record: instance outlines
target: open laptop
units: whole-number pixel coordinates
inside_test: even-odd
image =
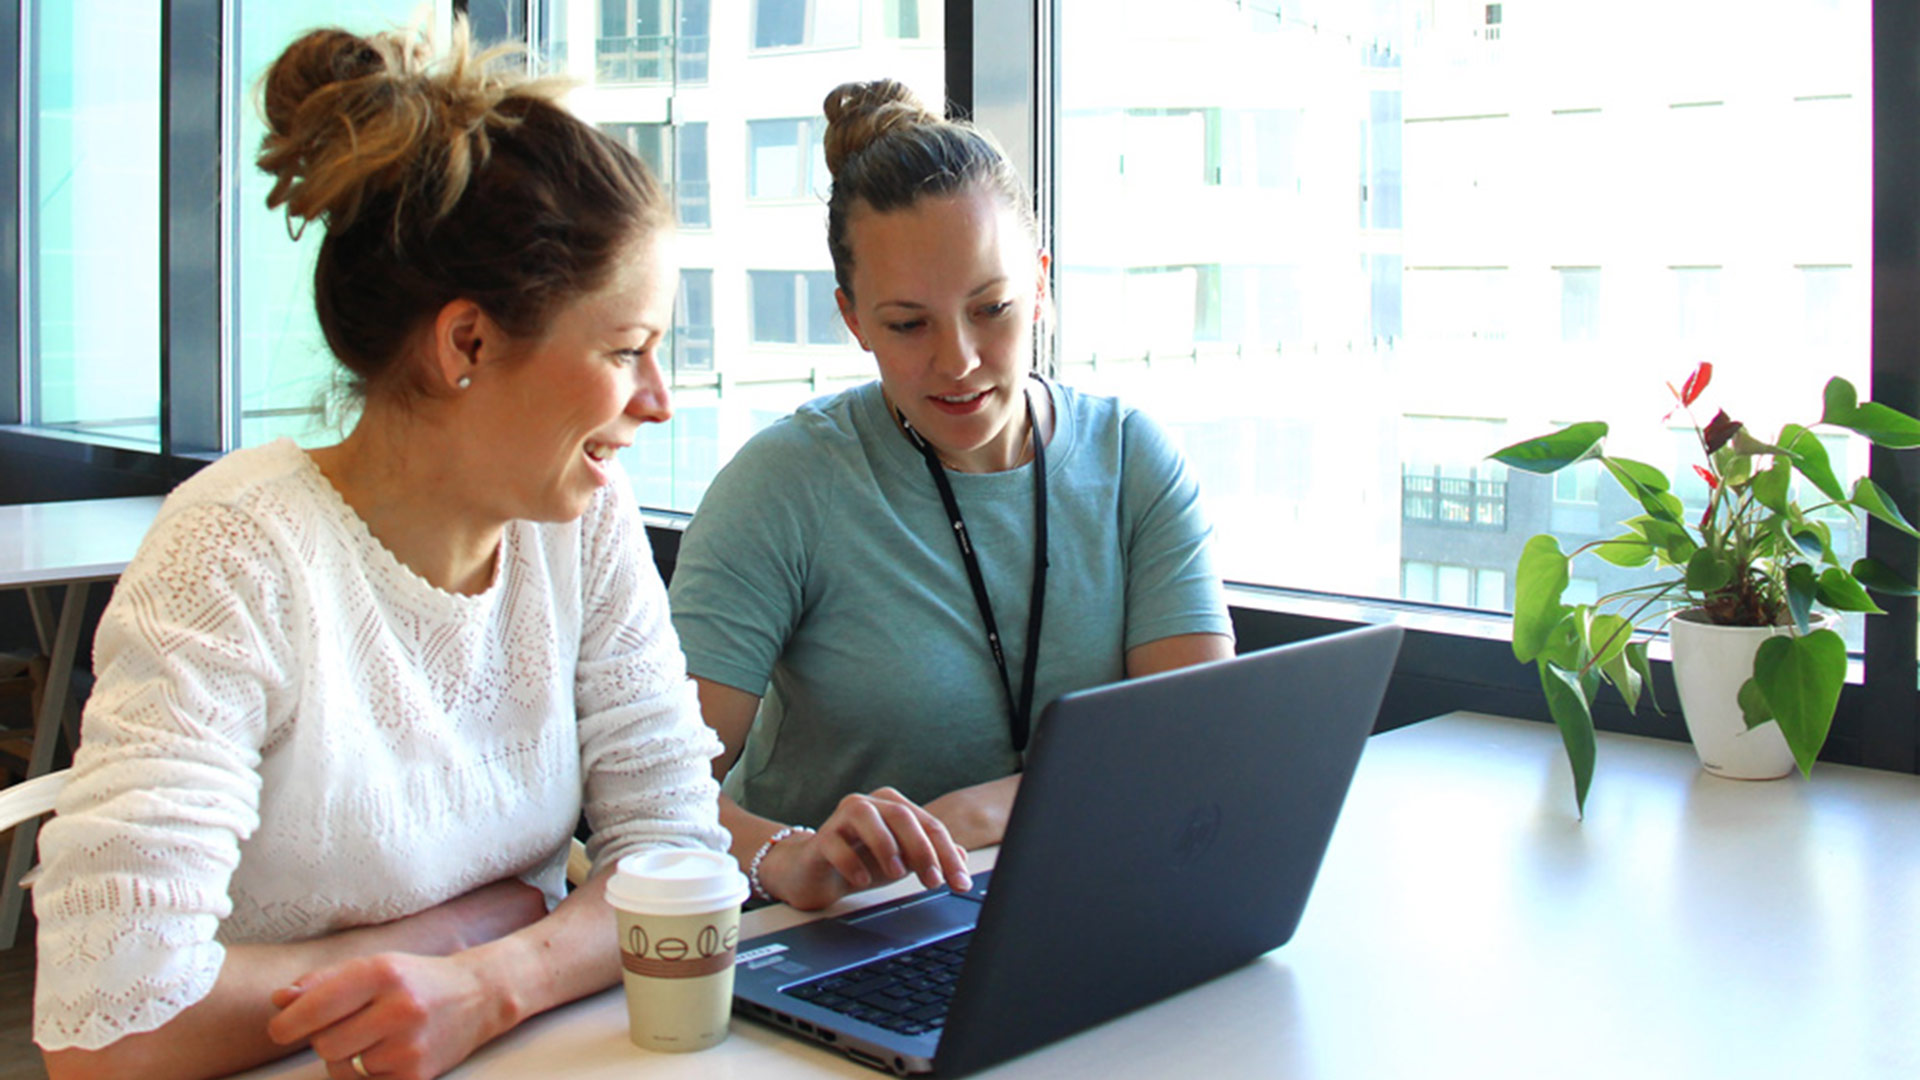
[[[935,1072],[947,1078],[977,1071],[1206,981],[1287,942],[1297,926],[1391,674],[1402,634],[1397,626],[1358,629],[1063,696],[1044,712],[995,868],[963,895],[940,888],[744,941],[736,965],[736,1011],[837,1048],[860,1062],[900,1074]]]

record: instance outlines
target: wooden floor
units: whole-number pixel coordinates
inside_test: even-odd
[[[34,973],[33,925],[30,912],[24,919],[14,948],[0,952],[0,1080],[47,1080],[40,1054],[31,1041],[32,990]],[[0,832],[0,859],[4,856],[10,833]]]

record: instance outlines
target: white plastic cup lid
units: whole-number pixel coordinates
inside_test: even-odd
[[[606,897],[613,906],[633,912],[661,915],[700,914],[738,905],[749,896],[748,881],[731,855],[702,849],[658,849],[622,857],[609,881]]]

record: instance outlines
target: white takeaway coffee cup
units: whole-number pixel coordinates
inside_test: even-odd
[[[631,1042],[645,1049],[673,1052],[703,1050],[724,1040],[728,1034],[741,903],[748,897],[748,882],[730,855],[704,850],[661,849],[626,856],[619,861],[605,893],[617,916]]]

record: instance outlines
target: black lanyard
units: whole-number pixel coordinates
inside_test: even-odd
[[[1035,546],[1022,690],[1016,702],[992,606],[976,556],[946,471],[933,447],[911,427],[903,415],[895,413],[909,441],[921,452],[944,504],[966,568],[974,596],[986,629],[988,643],[1007,696],[1012,740],[1015,751],[1023,753],[1028,743],[1043,614],[1047,556],[1047,505],[1045,451],[1029,395],[1026,405],[1033,450]]]

